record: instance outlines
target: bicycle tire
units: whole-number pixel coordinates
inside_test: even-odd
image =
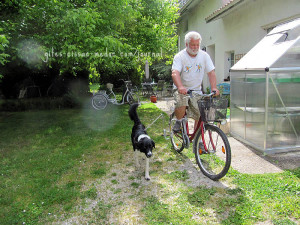
[[[218,180],[225,176],[230,168],[231,160],[231,150],[229,142],[226,135],[224,133],[219,127],[209,124],[204,124],[204,137],[205,145],[203,142],[202,136],[202,132],[198,132],[194,144],[194,150],[196,161],[199,167],[203,174],[213,180]],[[208,151],[204,150],[204,145],[208,146],[207,147]]]
[[[98,93],[94,95],[91,100],[92,101],[92,105],[94,109],[99,110],[105,109],[108,103],[107,97],[104,94]]]
[[[171,143],[173,147],[173,149],[179,153],[183,151],[184,147],[184,143],[183,134],[182,130],[181,132],[176,132],[176,134],[173,130],[173,128],[177,119],[176,118],[174,111],[170,116],[169,125],[170,133],[170,137]]]
[[[139,98],[137,94],[132,92],[129,92],[126,97],[127,101],[129,104],[130,105],[134,104],[135,103],[140,103]]]

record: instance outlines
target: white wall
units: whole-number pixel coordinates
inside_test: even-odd
[[[188,31],[196,30],[202,35],[202,41],[201,48],[205,46],[214,60],[218,83],[223,82],[223,79],[227,77],[228,73],[228,53],[234,51],[235,54],[245,54],[268,33],[264,28],[268,28],[295,17],[300,17],[300,0],[245,0],[245,3],[237,8],[225,17],[209,23],[205,23],[205,18],[221,7],[224,1],[220,0],[203,0],[195,7],[187,11],[181,18],[181,22],[179,22],[180,48],[182,49],[185,47],[184,42],[184,36],[186,33],[183,28],[183,21],[188,20]],[[207,79],[204,79],[204,87],[210,84]],[[212,49],[216,50],[214,54],[211,51]]]

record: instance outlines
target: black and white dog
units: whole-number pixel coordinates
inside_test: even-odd
[[[138,157],[138,150],[146,155],[145,178],[146,180],[150,180],[149,171],[149,159],[152,155],[152,149],[155,148],[155,144],[153,140],[148,136],[144,126],[141,122],[138,116],[137,111],[139,104],[134,104],[130,107],[129,111],[129,115],[130,119],[134,121],[134,125],[132,129],[131,137],[133,148],[135,155],[136,166],[138,167],[139,166]]]

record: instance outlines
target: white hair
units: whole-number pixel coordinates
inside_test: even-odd
[[[200,44],[202,40],[202,39],[200,34],[198,32],[192,31],[190,32],[188,32],[185,36],[185,43],[188,44],[190,43],[191,39],[198,40],[200,40]]]

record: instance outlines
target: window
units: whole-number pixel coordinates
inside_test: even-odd
[[[230,67],[232,67],[233,66],[235,62],[234,57],[234,52],[232,52],[231,51],[229,60],[230,62]]]
[[[245,54],[236,54],[234,58],[234,64],[238,62]]]

